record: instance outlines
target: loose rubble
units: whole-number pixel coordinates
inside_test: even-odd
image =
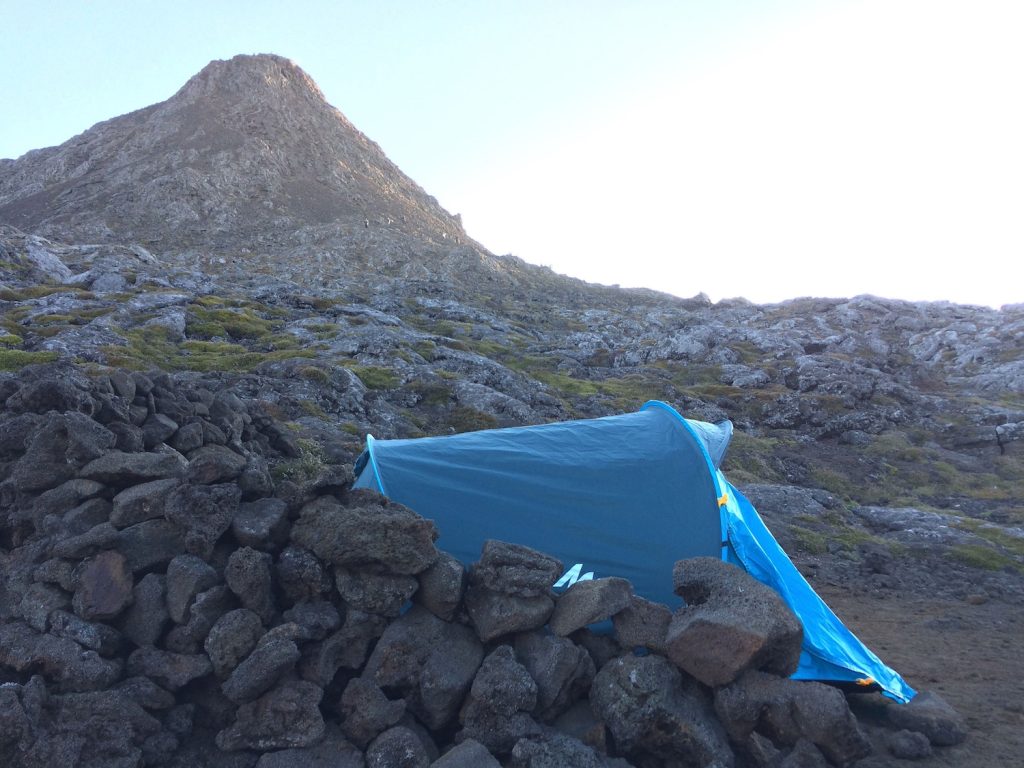
[[[165,374],[84,375],[75,368],[35,365],[0,385],[0,503],[0,764],[13,768],[45,766],[404,767],[620,768],[849,766],[872,753],[872,745],[839,688],[790,680],[803,640],[800,624],[775,594],[733,566],[708,558],[680,561],[671,577],[688,604],[674,612],[635,596],[628,581],[613,578],[579,582],[559,595],[551,589],[564,564],[519,545],[490,540],[469,568],[437,549],[435,524],[374,493],[350,490],[351,469],[331,464],[302,484],[273,477],[266,468],[287,459],[280,427],[254,402],[196,387]],[[909,759],[966,739],[966,724],[935,694],[923,693],[911,705],[883,707],[890,724],[888,753]],[[587,626],[611,618],[612,635],[594,635]]]

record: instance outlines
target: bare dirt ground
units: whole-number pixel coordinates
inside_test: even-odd
[[[857,594],[839,587],[818,586],[821,595],[854,632],[887,663],[898,671],[917,690],[935,690],[964,716],[971,731],[968,738],[961,746],[937,748],[930,758],[910,762],[892,757],[884,747],[885,731],[872,725],[871,718],[857,711],[876,743],[876,755],[866,762],[870,765],[973,768],[1019,768],[1024,765],[1024,605],[992,599],[977,606],[966,601],[920,598],[909,595],[885,597]]]

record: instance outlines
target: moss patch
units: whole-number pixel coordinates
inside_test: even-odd
[[[28,365],[41,363],[54,362],[58,357],[58,353],[49,351],[29,352],[21,350],[7,349],[0,349],[0,371],[16,371]]]

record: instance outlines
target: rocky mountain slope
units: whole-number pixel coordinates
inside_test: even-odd
[[[993,309],[875,298],[800,299],[769,306],[596,287],[487,251],[324,100],[306,74],[279,57],[257,56],[212,63],[166,102],[100,124],[65,144],[0,163],[0,368],[9,379],[29,364],[63,359],[95,373],[124,370],[172,372],[175,383],[258,400],[287,427],[299,453],[277,467],[279,477],[302,481],[353,459],[367,431],[381,437],[420,435],[615,413],[661,398],[695,419],[733,419],[738,429],[725,466],[812,582],[871,599],[942,599],[958,606],[998,602],[1020,608],[1024,586],[1024,305]],[[1010,709],[985,718],[983,723],[1015,722]],[[1003,625],[1008,644],[1020,650],[1011,625]]]

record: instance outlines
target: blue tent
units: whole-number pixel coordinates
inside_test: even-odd
[[[618,575],[631,580],[638,595],[676,607],[682,602],[672,591],[672,567],[677,560],[699,556],[719,556],[746,569],[754,577],[777,590],[804,624],[803,652],[796,678],[876,686],[896,701],[907,702],[916,693],[843,625],[796,569],[745,497],[727,481],[719,467],[733,429],[729,421],[716,425],[685,419],[668,404],[651,400],[635,413],[601,418],[417,439],[375,440],[371,435],[357,465],[356,488],[372,488],[437,522],[440,533],[438,546],[468,564],[478,559],[484,540],[495,539],[526,545],[559,558],[569,569],[554,586],[562,589],[581,579]]]

